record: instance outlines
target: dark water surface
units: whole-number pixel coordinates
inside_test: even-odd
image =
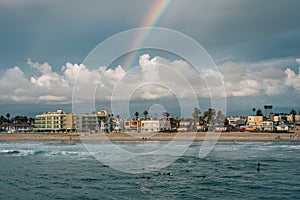
[[[81,143],[47,142],[21,141],[0,141],[0,199],[273,199],[300,199],[300,143],[266,143],[260,142],[246,143],[217,143],[212,152],[202,159],[197,156],[201,142],[194,142],[185,154],[168,167],[155,172],[138,174],[129,174],[115,170],[104,165],[90,155]],[[135,144],[128,142],[121,143],[127,148],[135,149]],[[164,146],[167,142],[147,142],[147,144]],[[261,163],[260,171],[257,172],[257,162]]]

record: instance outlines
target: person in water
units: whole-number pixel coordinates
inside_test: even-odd
[[[261,171],[260,170],[260,163],[258,163],[257,166],[257,172]]]

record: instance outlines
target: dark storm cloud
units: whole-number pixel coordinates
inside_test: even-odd
[[[1,66],[14,65],[24,61],[29,57],[35,60],[50,62],[54,65],[62,66],[66,61],[80,62],[93,47],[108,37],[121,31],[140,26],[152,2],[131,0],[123,1],[66,1],[0,1],[0,23],[1,27],[0,50]],[[231,0],[217,1],[202,1],[196,0],[180,1],[176,0],[170,3],[164,14],[161,22],[158,26],[168,27],[182,32],[194,38],[204,46],[214,58],[220,61],[228,59],[234,60],[255,61],[270,58],[291,56],[296,58],[300,49],[300,28],[299,13],[300,1],[294,0],[281,1],[277,0],[269,0],[263,1],[247,0],[235,1]]]
[[[230,105],[241,105],[233,108],[241,111],[247,100],[255,102],[252,106],[256,107],[269,101],[273,100],[278,107],[285,107],[279,102],[285,102],[285,95],[291,94],[288,104],[299,107],[299,63],[294,62],[299,58],[300,46],[300,28],[299,13],[300,1],[296,0],[238,0],[187,0],[183,1],[173,0],[168,5],[161,18],[155,25],[176,30],[190,36],[198,42],[202,44],[219,66],[227,84],[228,94],[231,88],[231,95],[228,101]],[[21,78],[17,81],[12,81],[16,86],[9,90],[21,101],[19,96],[25,84],[17,84],[22,80],[29,84],[32,83],[32,77],[42,77],[35,68],[26,64],[28,58],[39,63],[48,62],[52,70],[50,75],[64,80],[66,78],[60,68],[68,62],[74,67],[76,63],[80,64],[90,51],[101,42],[111,36],[125,30],[140,27],[145,19],[149,9],[155,1],[139,0],[108,1],[104,0],[96,1],[62,0],[64,1],[48,0],[41,1],[35,0],[22,1],[14,0],[0,0],[0,83],[15,77],[18,71]],[[4,92],[6,97],[0,100],[8,102],[13,97]],[[173,60],[169,56],[165,59]],[[34,94],[29,94],[32,99]],[[1,85],[5,89],[10,89]],[[111,48],[119,48],[115,46]],[[53,96],[45,96],[49,98]]]
[[[174,2],[170,10],[163,23],[163,25],[182,31],[195,38],[201,43],[219,59],[228,58],[235,60],[252,61],[278,57],[297,56],[300,49],[300,39],[299,41],[300,28],[299,13],[300,1],[294,0],[290,0],[284,1],[276,0],[258,1],[254,0],[248,1],[243,0],[239,1],[234,1],[230,0],[220,1],[212,0],[214,1],[178,1]]]

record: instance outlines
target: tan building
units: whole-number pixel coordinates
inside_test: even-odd
[[[259,129],[260,127],[261,122],[263,122],[263,116],[248,116],[247,120],[247,124],[248,126],[247,130],[251,130],[249,131]]]
[[[140,120],[126,119],[124,121],[124,130],[128,132],[134,131],[132,132],[137,132],[141,130],[141,122]]]
[[[287,121],[290,123],[294,122],[293,121],[293,115],[291,114],[289,115],[287,115]]]
[[[35,119],[34,130],[34,131],[41,132],[70,132],[75,130],[75,128],[73,122],[73,118],[72,114],[67,114],[62,110],[58,110],[55,112],[47,112],[40,115],[36,115]]]
[[[110,123],[109,118],[108,110],[102,110],[97,113],[75,114],[67,114],[62,110],[58,110],[55,112],[47,112],[40,115],[36,115],[35,119],[34,130],[37,132],[71,132],[75,131],[82,132],[96,132],[101,131],[105,132],[111,129],[112,123]]]
[[[300,115],[295,115],[295,122],[300,122]]]
[[[280,122],[280,120],[281,120],[279,116],[273,116],[273,121],[276,122]]]
[[[97,113],[98,117],[97,116],[98,123],[100,127],[100,132],[109,132],[110,126],[110,121],[109,123],[110,119],[109,112],[107,109],[103,109],[105,110],[102,110]]]

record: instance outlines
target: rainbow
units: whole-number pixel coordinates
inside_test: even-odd
[[[152,27],[157,26],[170,3],[171,3],[171,0],[156,0],[149,9],[146,13],[146,14],[141,24],[140,28]],[[151,31],[146,31],[148,32],[142,32],[141,34],[137,35],[132,45],[131,49],[135,49],[139,48],[147,38],[150,32]],[[131,66],[136,56],[136,53],[131,53],[125,60],[123,64],[124,68],[131,67]]]
[[[151,27],[156,26],[169,4],[170,4],[171,0],[156,0],[148,11],[141,25],[141,27]]]

